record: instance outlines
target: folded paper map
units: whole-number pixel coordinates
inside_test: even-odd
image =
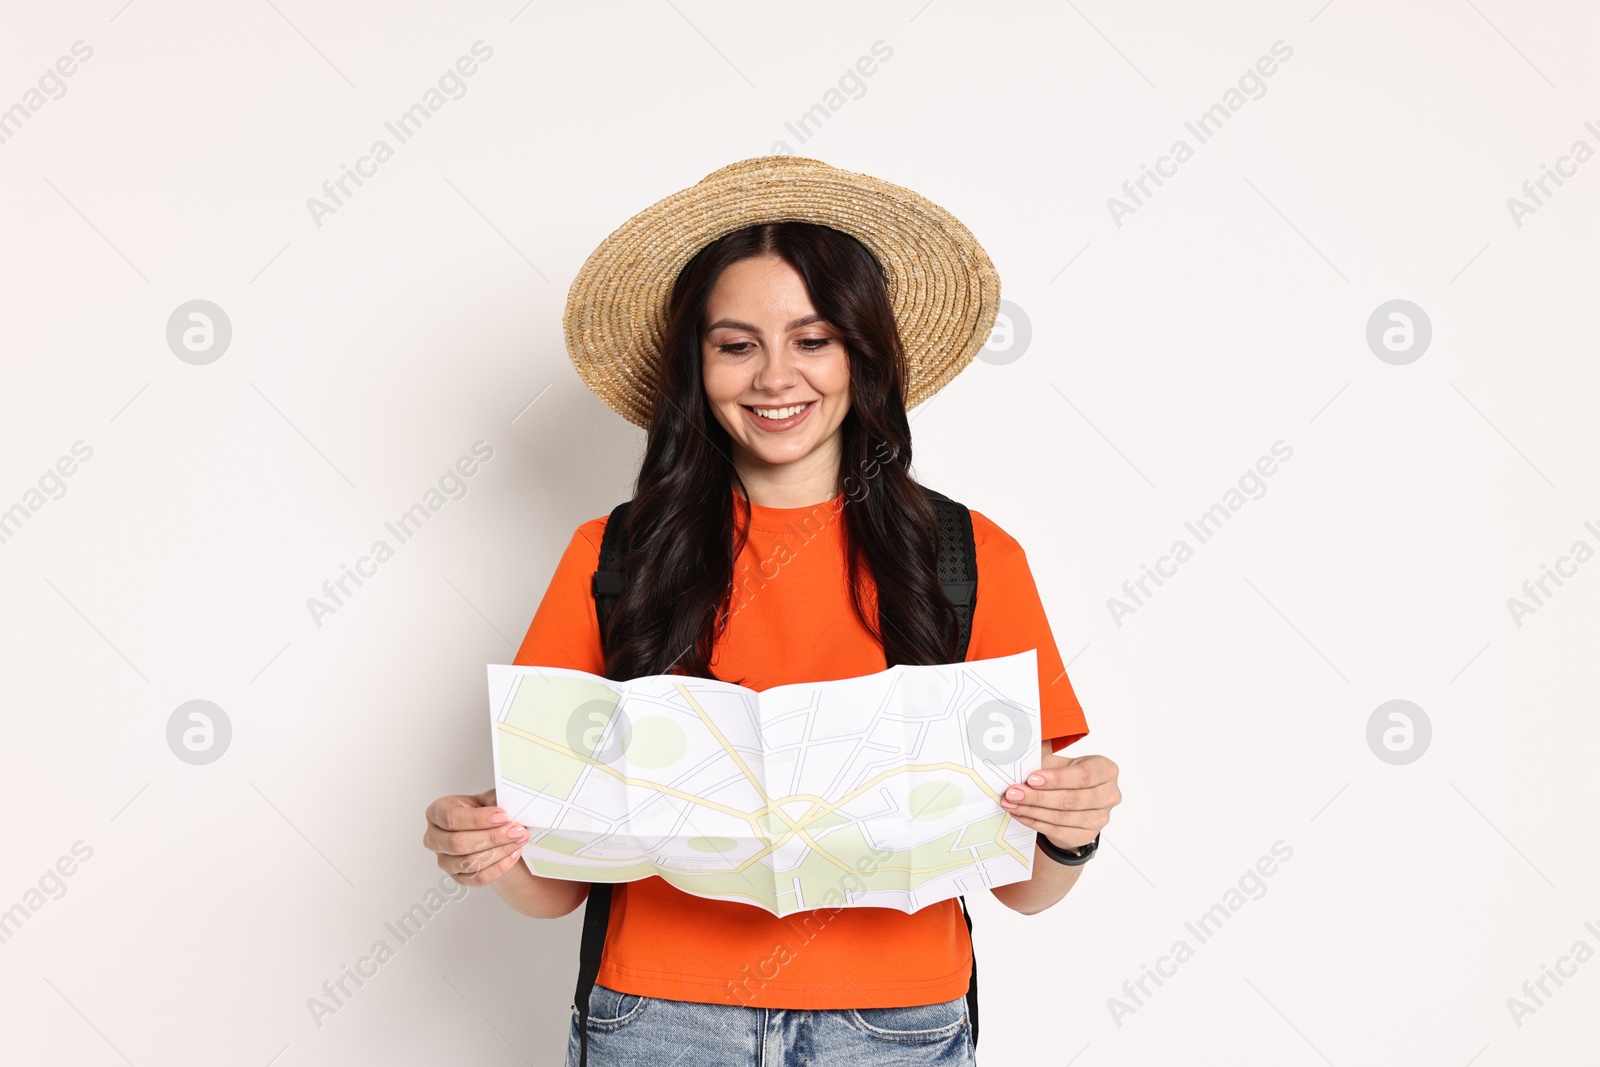
[[[886,907],[909,913],[949,897],[1030,878],[1036,831],[1013,819],[999,804],[999,795],[1042,765],[1036,652],[943,665],[903,665],[862,677],[754,690],[725,681],[661,674],[619,682],[568,668],[488,665],[497,803],[531,832],[522,859],[538,876],[591,882],[625,882],[657,875],[686,893],[753,904],[779,916],[820,907]]]

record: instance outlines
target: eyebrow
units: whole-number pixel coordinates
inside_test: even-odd
[[[706,332],[720,328],[740,329],[759,334],[763,331],[751,324],[729,318],[724,317],[706,327]],[[788,332],[813,323],[826,323],[824,317],[819,314],[812,314],[792,320],[784,326],[783,332]]]

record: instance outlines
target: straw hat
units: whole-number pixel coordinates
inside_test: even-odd
[[[854,236],[874,253],[886,271],[888,293],[908,362],[906,407],[914,407],[938,391],[972,360],[988,339],[999,309],[999,278],[988,256],[969,230],[949,212],[909,189],[808,158],[778,155],[747,159],[716,170],[696,184],[647,207],[610,234],[587,259],[569,288],[563,319],[568,355],[583,381],[618,414],[646,428],[657,393],[668,297],[679,272],[701,248],[729,232],[762,222],[803,221],[828,226]]]

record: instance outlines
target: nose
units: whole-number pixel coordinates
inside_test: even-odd
[[[758,363],[753,385],[759,391],[781,394],[792,386],[798,377],[794,355],[783,345],[765,346]]]

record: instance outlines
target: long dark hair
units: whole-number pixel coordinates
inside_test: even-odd
[[[912,452],[905,402],[905,359],[881,264],[867,247],[849,234],[821,225],[795,221],[755,225],[725,235],[706,246],[682,269],[671,292],[656,399],[627,524],[629,550],[622,563],[628,584],[608,615],[605,675],[616,680],[673,672],[708,678],[715,641],[726,624],[737,556],[748,534],[748,523],[736,530],[732,487],[737,480],[729,436],[710,410],[702,379],[702,330],[708,297],[724,269],[737,261],[775,255],[794,267],[804,281],[816,311],[841,334],[848,352],[851,405],[841,425],[842,457],[835,493],[845,493],[842,516],[853,612],[882,645],[888,665],[951,662],[959,625],[938,581],[936,517],[922,489],[909,474]],[[876,587],[876,605],[864,600],[862,569],[870,571]]]

